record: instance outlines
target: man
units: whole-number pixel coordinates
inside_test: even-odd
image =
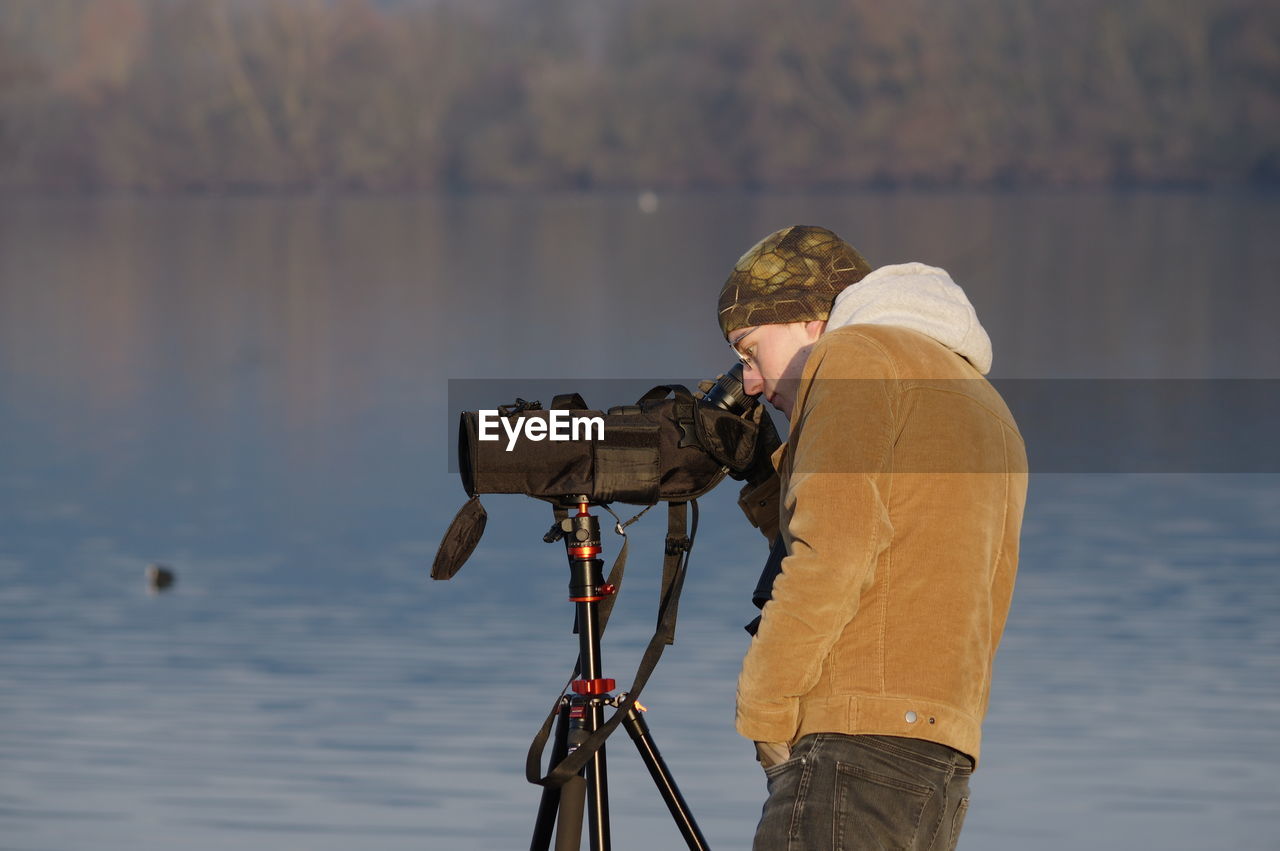
[[[761,395],[790,421],[789,441],[771,457],[778,476],[743,489],[743,509],[772,541],[779,563],[739,678],[736,728],[756,743],[770,791],[755,838],[755,849],[954,849],[968,805],[968,778],[978,760],[994,655],[1003,629],[1013,587],[1027,480],[1025,448],[1013,418],[995,389],[982,377],[991,365],[990,343],[964,293],[943,270],[915,263],[872,270],[857,251],[824,227],[796,226],[769,235],[739,260],[720,294],[720,328],[743,362],[746,392]]]

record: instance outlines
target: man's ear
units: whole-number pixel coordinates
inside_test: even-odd
[[[816,341],[826,329],[827,324],[827,320],[811,320],[805,323],[805,331],[807,339],[811,343]]]

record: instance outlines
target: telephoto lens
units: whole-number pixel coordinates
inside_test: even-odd
[[[758,403],[757,397],[745,394],[743,380],[743,364],[737,363],[729,371],[722,375],[712,387],[705,394],[702,401],[736,415],[741,416],[752,410]]]

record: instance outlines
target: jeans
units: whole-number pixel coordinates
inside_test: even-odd
[[[930,742],[900,737],[823,733],[804,736],[793,749],[789,760],[765,770],[769,793],[754,841],[753,851],[862,851],[866,849],[910,849],[914,851],[948,851],[955,848],[968,806],[968,781],[973,768],[970,758],[948,747]]]

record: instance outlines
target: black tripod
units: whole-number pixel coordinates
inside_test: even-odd
[[[566,516],[561,525],[570,567],[570,601],[576,603],[576,631],[579,637],[579,678],[571,682],[572,695],[564,695],[560,701],[550,762],[556,766],[604,724],[604,706],[625,707],[621,722],[635,744],[690,850],[707,851],[707,844],[665,764],[634,701],[628,702],[625,693],[614,697],[615,680],[602,677],[600,637],[602,627],[599,604],[617,590],[603,580],[599,522],[583,500],[576,515]],[[602,743],[578,772],[561,785],[545,785],[530,847],[531,851],[548,851],[555,829],[555,851],[576,851],[580,848],[584,808],[588,814],[590,851],[610,851],[610,835],[605,751]]]

